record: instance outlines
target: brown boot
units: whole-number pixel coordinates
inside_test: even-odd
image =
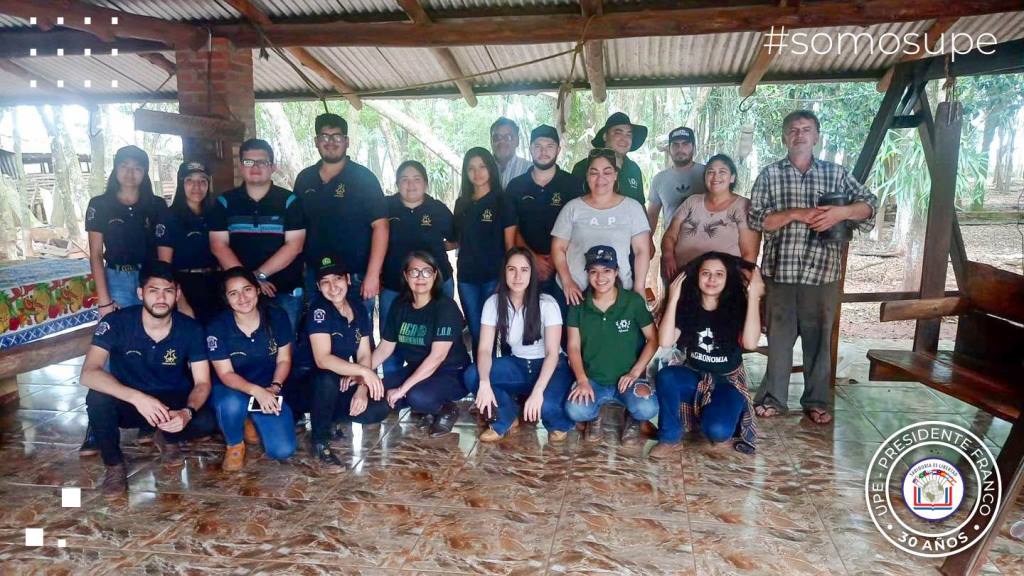
[[[243,433],[244,443],[250,445],[260,445],[260,436],[251,419],[246,418]]]
[[[124,496],[127,491],[127,477],[125,464],[123,462],[116,465],[106,467],[104,476],[101,486],[101,491],[104,497],[108,499],[115,499]]]
[[[243,442],[232,446],[227,446],[222,466],[223,471],[230,472],[238,471],[243,468],[245,460],[245,443]]]
[[[660,442],[655,446],[653,447],[649,453],[650,458],[658,459],[671,457],[679,452],[681,448],[681,442],[672,443],[664,442]]]

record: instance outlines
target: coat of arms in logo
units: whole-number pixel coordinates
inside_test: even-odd
[[[424,214],[421,219],[421,226],[426,227],[431,227],[432,225],[432,221],[430,215],[426,214]]]
[[[176,365],[178,360],[176,354],[176,349],[168,349],[164,355],[163,361],[163,365],[168,366],[172,366]]]
[[[326,313],[324,309],[318,308],[313,311],[313,320],[317,323],[321,323],[325,321]]]
[[[216,351],[218,344],[218,340],[216,336],[207,336],[207,346],[209,351]]]
[[[490,209],[485,209],[482,213],[481,218],[481,222],[487,222],[485,223],[493,222],[493,211]]]

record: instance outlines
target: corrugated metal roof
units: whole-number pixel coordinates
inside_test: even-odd
[[[641,85],[645,83],[734,81],[748,70],[759,49],[762,35],[756,32],[605,40],[605,74],[608,85]],[[405,89],[436,81],[429,89],[407,90],[408,94],[453,93],[456,89],[430,48],[322,47],[309,50],[358,91],[369,92]],[[497,73],[492,71],[573,49],[573,43],[499,46],[460,46],[450,48],[464,74],[484,73],[470,81],[484,92],[527,87],[549,89],[566,80],[572,66],[571,53]],[[52,80],[81,81],[90,78],[97,94],[138,94],[155,88],[165,79],[165,73],[142,58],[122,54],[111,68],[83,56],[21,58],[14,61]],[[767,77],[876,77],[899,60],[899,56],[864,50],[798,55],[791,48],[772,61]],[[260,0],[263,7],[277,16],[314,16],[319,14],[398,11],[396,0]],[[198,0],[93,0],[102,3],[170,19],[235,17],[224,2],[202,2]],[[254,83],[258,98],[312,94],[299,75],[273,51],[268,61],[258,60],[254,50],[255,72]],[[991,34],[1000,42],[1024,37],[1024,11],[963,18],[948,33]],[[835,40],[843,33],[867,33],[874,37],[926,32],[933,22],[923,21],[860,27],[839,27],[801,31]],[[458,10],[484,6],[517,6],[566,3],[574,0],[423,0],[433,10]],[[0,102],[25,101],[34,96],[20,79],[0,83]],[[573,82],[587,82],[583,61],[577,61]],[[302,69],[320,89],[331,93],[333,88],[313,74]],[[173,80],[161,92],[173,94]],[[112,79],[120,80],[117,90],[109,88]]]

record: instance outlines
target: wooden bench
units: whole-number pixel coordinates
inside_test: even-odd
[[[979,572],[992,541],[999,533],[1024,483],[1024,419],[1020,418],[1024,400],[1024,277],[980,263],[966,262],[966,284],[959,297],[952,297],[882,303],[881,321],[932,319],[953,316],[959,317],[954,351],[869,350],[867,356],[870,361],[870,381],[916,381],[1014,424],[997,460],[1002,480],[1002,504],[992,528],[978,544],[947,559],[941,568],[944,574],[974,574]]]

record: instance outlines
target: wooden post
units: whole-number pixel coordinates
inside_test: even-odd
[[[932,149],[931,160],[928,164],[931,186],[924,252],[922,257],[921,298],[941,297],[944,292],[949,258],[953,223],[957,170],[962,120],[962,105],[958,102],[942,102],[932,123]],[[940,319],[925,319],[917,321],[913,350],[920,352],[934,352],[938,348]]]

